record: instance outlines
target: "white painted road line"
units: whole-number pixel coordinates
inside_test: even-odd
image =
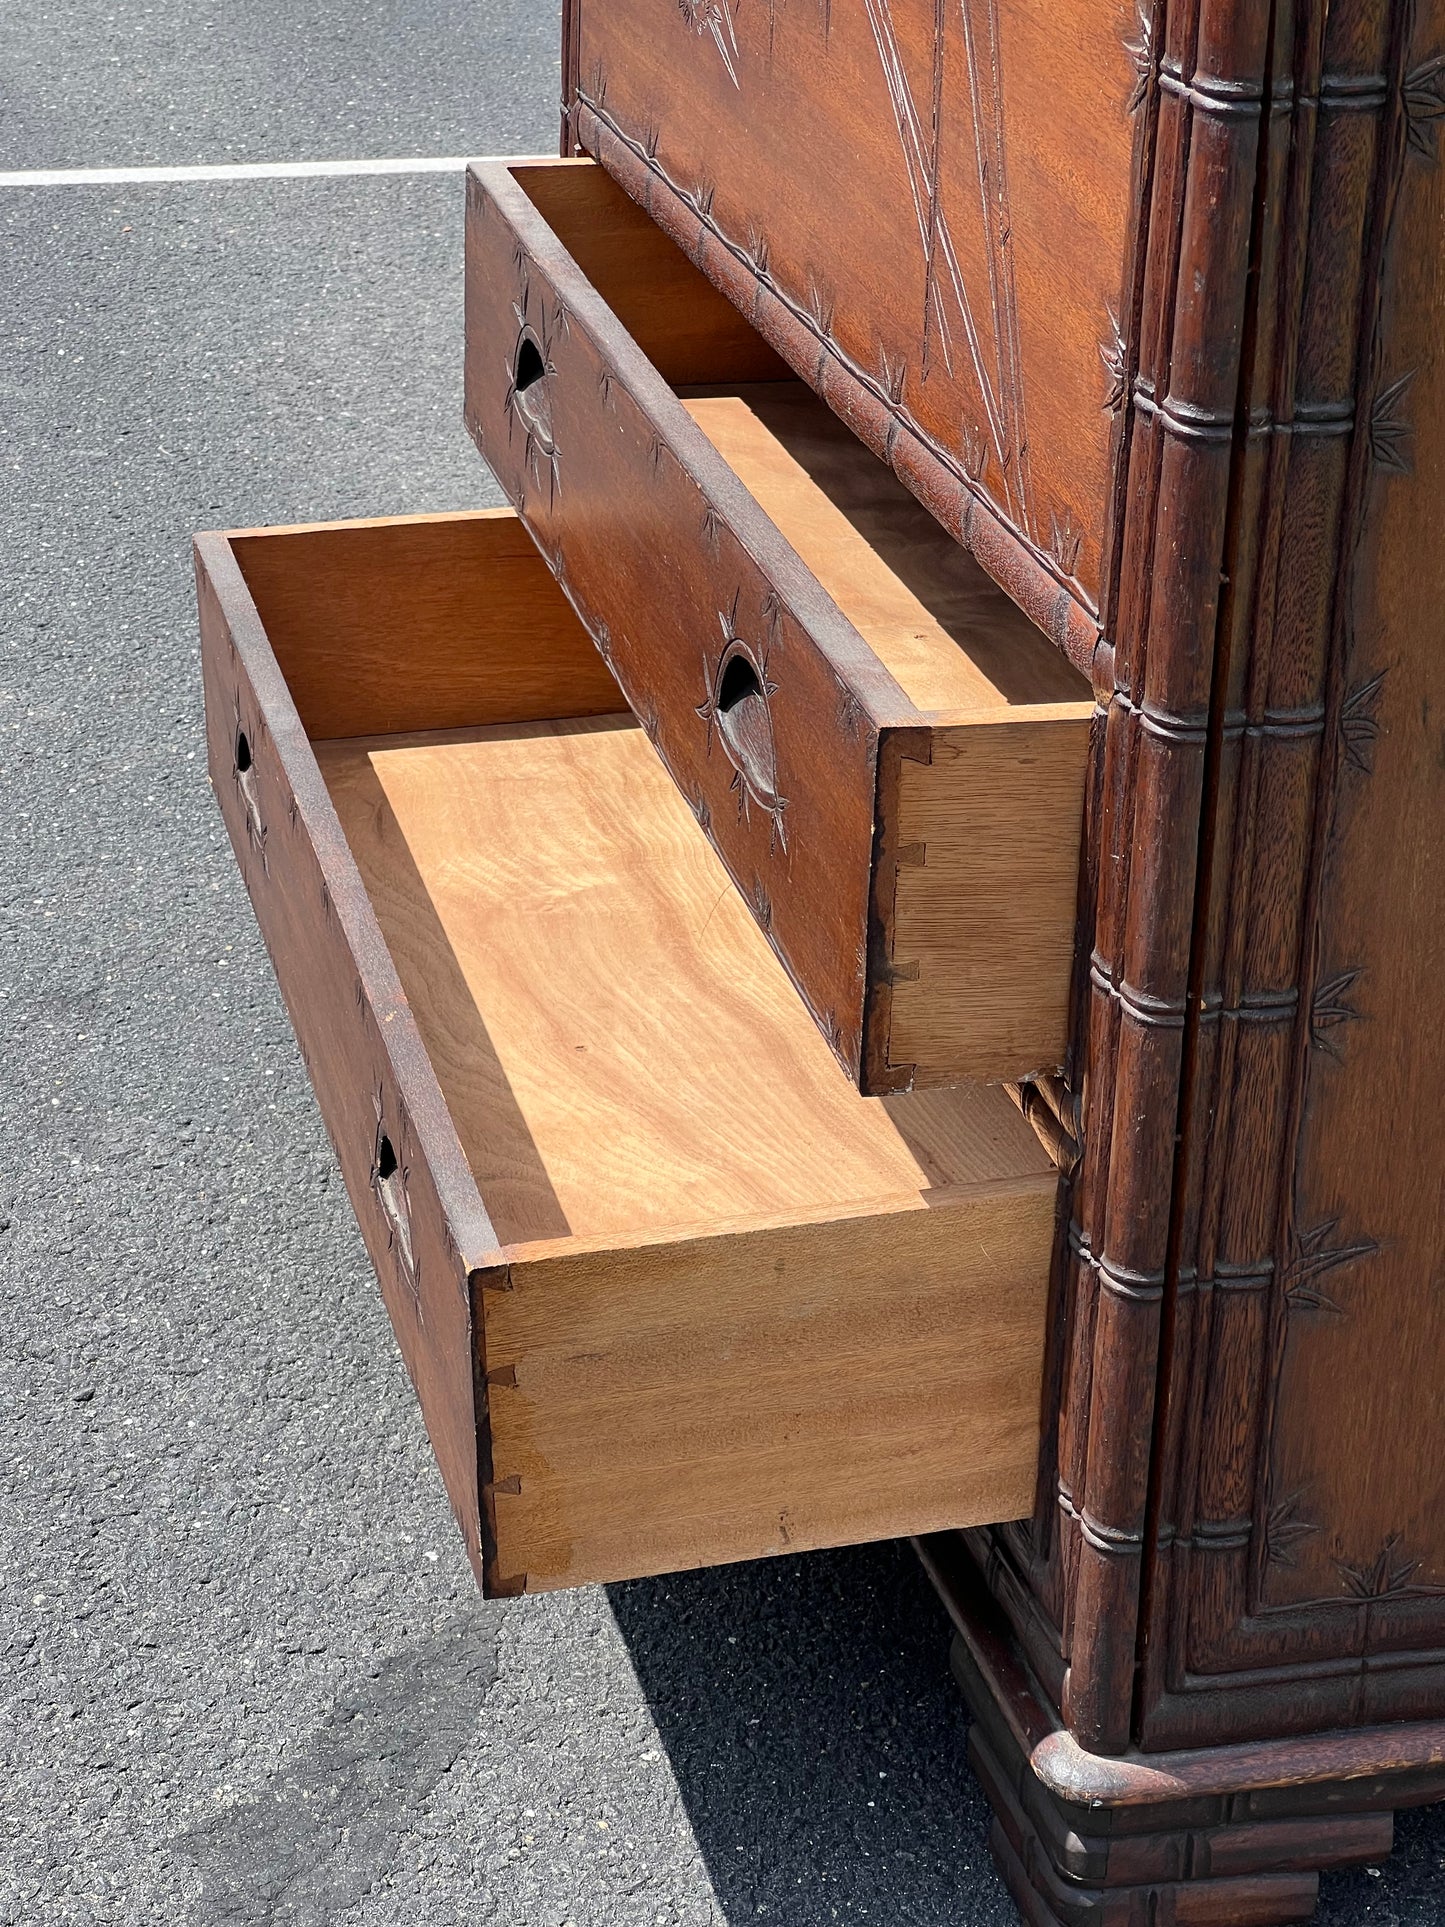
[[[0,172],[0,188],[126,185],[447,173],[465,169],[471,156],[244,163],[185,166],[123,167]]]

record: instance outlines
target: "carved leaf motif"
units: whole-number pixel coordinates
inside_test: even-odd
[[[835,312],[835,299],[831,291],[826,290],[810,273],[807,294],[807,309],[820,334],[826,337],[831,336]]]
[[[1382,670],[1349,692],[1342,705],[1339,724],[1346,760],[1350,766],[1364,774],[1372,771],[1373,746],[1379,732],[1378,713],[1387,671]]]
[[[1445,114],[1445,54],[1422,63],[1405,76],[1402,92],[1407,128],[1407,141],[1411,150],[1426,159],[1435,159],[1436,124]]]
[[[1297,1236],[1294,1257],[1286,1277],[1284,1296],[1289,1309],[1315,1310],[1340,1315],[1341,1307],[1318,1286],[1317,1280],[1332,1271],[1376,1254],[1379,1248],[1376,1241],[1366,1238],[1338,1245],[1332,1242],[1339,1228],[1340,1220],[1336,1216]]]
[[[990,449],[982,430],[975,424],[969,423],[964,425],[962,433],[962,450],[965,472],[974,483],[981,483],[989,462]]]
[[[1347,994],[1360,976],[1360,970],[1356,968],[1342,972],[1317,986],[1311,1006],[1310,1024],[1312,1044],[1338,1057],[1340,1053],[1328,1034],[1343,1024],[1360,1018],[1361,1013],[1348,1001]]]
[[[703,540],[710,553],[716,555],[718,546],[720,523],[719,513],[713,504],[707,503],[704,508],[701,520],[701,528]]]
[[[967,353],[1011,512],[1031,539],[1037,530],[1031,478],[1026,461],[1025,405],[1011,221],[1002,51],[998,0],[969,0],[960,7],[969,111],[975,131],[976,183],[987,251],[989,311],[975,310],[979,288],[964,267],[941,192],[941,124],[933,102],[942,88],[943,33],[932,35],[929,73],[910,33],[899,37],[891,0],[862,0],[889,98],[924,258],[924,310],[922,320],[922,379],[928,380],[935,345],[950,376],[959,350]],[[881,388],[893,407],[901,407],[902,379],[885,369]]]
[[[718,50],[727,72],[735,87],[740,87],[737,70],[739,53],[734,17],[727,0],[676,0],[684,21],[697,36],[710,36]]]
[[[1137,9],[1138,30],[1136,39],[1124,44],[1135,70],[1136,79],[1125,110],[1131,115],[1137,112],[1146,99],[1154,67],[1154,46],[1155,32],[1153,10],[1147,0],[1138,0]]]
[[[1402,410],[1403,399],[1415,376],[1412,369],[1379,392],[1372,406],[1369,431],[1371,455],[1377,464],[1389,472],[1405,474],[1410,472],[1412,465],[1413,426]]]
[[[1051,511],[1050,519],[1051,525],[1050,552],[1064,574],[1072,577],[1076,568],[1082,540],[1082,531],[1076,526],[1071,509],[1066,507],[1061,518],[1057,511]]]
[[[1335,1562],[1350,1593],[1359,1600],[1377,1600],[1387,1598],[1410,1590],[1410,1583],[1421,1562],[1401,1556],[1402,1536],[1397,1533],[1391,1535],[1373,1561],[1366,1565],[1354,1566],[1342,1561]]]
[[[1296,1564],[1295,1549],[1300,1541],[1317,1533],[1321,1528],[1303,1517],[1299,1509],[1302,1494],[1295,1492],[1271,1507],[1266,1524],[1266,1555],[1271,1563],[1293,1568]]]
[[[1108,314],[1111,332],[1109,340],[1100,344],[1099,353],[1110,382],[1103,406],[1105,412],[1117,412],[1124,402],[1127,376],[1127,363],[1126,346],[1118,318],[1109,309]]]
[[[900,360],[896,365],[891,361],[886,348],[880,348],[878,359],[878,383],[890,403],[896,407],[901,403],[906,377],[906,365]]]

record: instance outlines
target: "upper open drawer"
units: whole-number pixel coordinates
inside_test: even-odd
[[[199,538],[197,547],[210,772],[470,1552],[489,1591],[530,1590],[1021,1516],[1032,1502],[1056,1172],[1005,1092],[977,1085],[870,1101],[849,1090],[524,531],[506,512]]]
[[[837,1057],[865,1093],[971,1079],[1014,1079],[1059,1066],[1065,1050],[1090,696],[1088,685],[904,488],[780,362],[734,309],[599,168],[589,162],[483,163],[468,176],[466,408],[469,426]]]

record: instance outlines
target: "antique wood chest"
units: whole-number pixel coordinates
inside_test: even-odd
[[[1439,1178],[1445,1102],[1445,0],[568,0],[561,163],[486,162],[467,185],[465,418],[517,512],[201,537],[198,550],[212,774],[473,1559],[488,1591],[517,1591],[908,1531],[947,1603],[998,1860],[1029,1927],[1263,1927],[1310,1916],[1321,1871],[1387,1853],[1395,1808],[1445,1797],[1445,1258]]]

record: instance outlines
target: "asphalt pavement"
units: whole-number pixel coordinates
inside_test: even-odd
[[[948,1678],[946,1622],[906,1547],[885,1545],[489,1606],[479,1601],[204,773],[189,535],[193,529],[482,505],[500,499],[461,427],[460,175],[0,190],[0,1273],[6,1317],[0,1363],[0,1922],[318,1927],[682,1927],[743,1926],[1013,1927],[1017,1919],[986,1854],[987,1809],[965,1762],[965,1712]],[[551,150],[558,88],[555,0],[322,5],[32,4],[7,9],[0,52],[0,170]],[[1392,1862],[1327,1882],[1321,1922],[1440,1927],[1445,1818],[1405,1815]]]

